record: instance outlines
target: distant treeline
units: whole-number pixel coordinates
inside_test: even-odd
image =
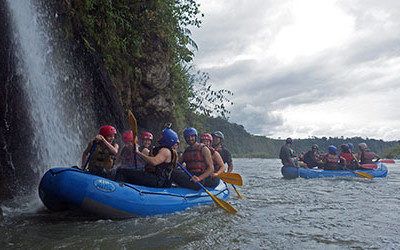
[[[250,158],[278,158],[280,147],[284,144],[286,137],[281,140],[268,138],[264,136],[258,136],[252,135],[245,130],[243,126],[234,123],[230,123],[226,120],[221,118],[205,118],[204,123],[204,128],[201,132],[205,131],[210,132],[218,130],[222,131],[225,136],[225,145],[235,157]],[[340,137],[323,137],[321,138],[314,137],[306,139],[298,139],[294,138],[293,148],[297,153],[306,152],[310,149],[313,144],[317,144],[321,152],[326,152],[329,145],[334,145],[339,148],[341,144],[352,142],[356,148],[359,143],[364,142],[368,145],[371,150],[377,153],[382,157],[393,158],[400,155],[400,141],[387,141],[372,139],[357,137],[348,138]]]

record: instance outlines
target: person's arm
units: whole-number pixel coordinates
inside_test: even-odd
[[[197,182],[204,180],[204,179],[213,174],[214,170],[211,153],[209,149],[205,146],[202,149],[203,158],[205,159],[205,162],[207,166],[207,168],[205,172],[199,176],[193,175],[192,180],[192,181]]]
[[[345,158],[341,156],[339,156],[339,161],[342,165],[347,166],[347,162]]]
[[[113,145],[106,140],[103,136],[99,134],[99,135],[96,136],[96,140],[100,141],[98,142],[103,142],[106,146],[110,152],[111,153],[114,155],[117,155],[118,153],[119,145],[117,144]]]
[[[221,156],[216,150],[212,156],[213,158],[213,162],[217,165],[219,166],[219,170],[215,173],[213,173],[213,177],[217,177],[217,176],[225,171],[225,165]]]
[[[170,150],[167,149],[162,147],[156,156],[150,156],[146,155],[139,151],[137,151],[137,154],[141,157],[142,157],[144,161],[145,161],[152,166],[155,166],[165,162],[170,162],[171,160],[171,155]]]

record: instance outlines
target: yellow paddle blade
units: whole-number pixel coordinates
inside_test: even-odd
[[[373,179],[375,177],[369,174],[364,172],[359,172],[355,171],[353,172],[361,177],[369,179]]]
[[[223,200],[222,200],[215,196],[206,189],[204,189],[208,195],[210,195],[214,202],[226,211],[231,214],[235,214],[237,211],[234,207],[227,202]]]
[[[239,175],[241,174],[233,173],[226,173],[224,172],[220,174],[219,173],[218,177],[225,182],[227,182],[227,183],[239,186],[241,186],[243,185],[243,181],[241,176]]]
[[[137,121],[135,117],[131,111],[129,109],[128,114],[128,121],[133,133],[133,137],[136,138],[138,131]]]

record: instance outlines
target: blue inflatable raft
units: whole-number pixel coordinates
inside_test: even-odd
[[[206,192],[177,187],[165,188],[156,188],[140,186],[126,183],[120,183],[104,178],[93,175],[78,169],[70,168],[54,168],[47,171],[41,180],[39,187],[39,196],[46,207],[50,210],[55,211],[59,211],[71,209],[77,209],[104,218],[125,218],[141,216],[148,216],[171,213],[184,210],[190,207],[207,204],[212,204],[213,200]],[[219,185],[214,189],[208,189],[212,194],[225,201],[229,196],[229,191],[225,183],[221,181]]]
[[[377,163],[377,169],[368,169],[346,170],[328,170],[318,169],[300,168],[292,166],[284,166],[281,168],[281,172],[284,178],[291,179],[299,177],[310,179],[308,178],[315,178],[338,177],[360,177],[354,172],[362,172],[367,173],[375,177],[386,177],[388,172],[387,166],[381,163]]]

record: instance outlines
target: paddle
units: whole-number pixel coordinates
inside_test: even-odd
[[[225,182],[232,184],[232,186],[240,199],[244,198],[243,197],[236,188],[235,185],[241,186],[243,185],[243,181],[241,176],[240,175],[240,174],[228,172],[223,172],[218,175],[219,178]]]
[[[235,185],[232,184],[232,186],[234,189],[234,190],[237,194],[240,199],[243,199],[244,198],[239,192],[236,188]]]
[[[354,173],[361,177],[369,179],[373,179],[375,177],[372,175],[364,172],[352,171]]]
[[[365,178],[369,179],[373,179],[374,177],[373,175],[363,172],[354,171],[350,170],[350,171],[359,176]],[[353,158],[356,162],[359,167],[363,167],[362,166],[358,161],[358,160],[354,155],[352,152],[350,152]],[[348,168],[347,170],[349,170]]]
[[[131,111],[129,109],[128,112],[128,121],[132,130],[133,134],[133,138],[134,152],[134,160],[135,168],[137,168],[137,162],[136,145],[136,137],[138,132],[137,121],[135,117]]]
[[[227,202],[223,200],[222,200],[215,196],[205,188],[203,184],[199,182],[195,182],[213,199],[213,200],[215,203],[229,213],[234,214],[238,211],[231,205]],[[191,178],[194,176],[183,166],[178,162],[178,166]]]
[[[98,143],[94,142],[93,143],[90,150],[88,158],[87,158],[85,163],[82,167],[82,171],[83,170],[85,171],[90,161],[97,146],[97,144]]]
[[[218,177],[225,182],[226,182],[233,185],[241,186],[243,185],[243,181],[241,175],[237,173],[232,173],[225,172],[218,174]]]

